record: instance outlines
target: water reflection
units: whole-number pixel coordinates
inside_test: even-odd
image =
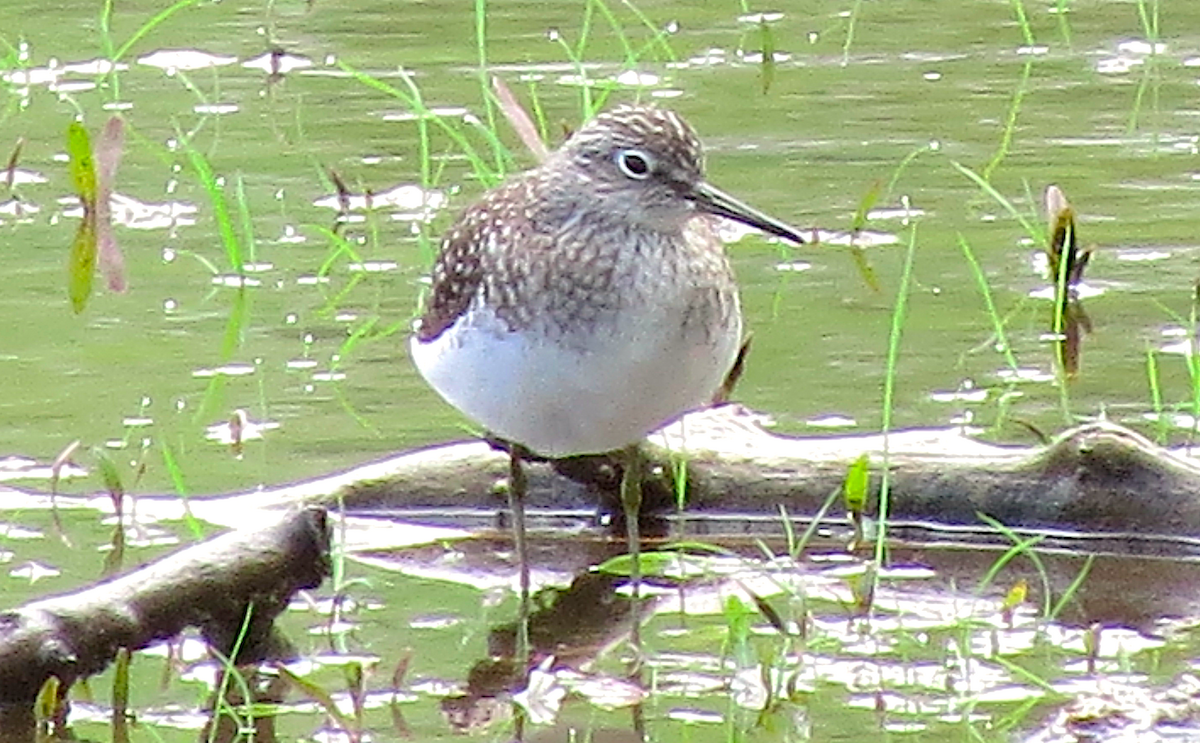
[[[651,553],[645,631],[655,693],[669,699],[701,698],[719,688],[730,692],[736,708],[765,711],[800,690],[833,683],[870,708],[879,700],[861,690],[882,687],[898,689],[882,702],[887,709],[924,717],[960,714],[961,694],[980,700],[1036,700],[1044,690],[1011,672],[996,657],[1017,659],[1052,648],[1068,674],[1110,673],[1132,655],[1165,646],[1164,632],[1179,640],[1179,629],[1200,620],[1200,557],[1182,557],[1174,545],[1157,545],[1162,555],[1112,554],[1120,540],[1079,542],[1068,536],[1035,538],[1036,551],[1013,552],[1008,544],[966,543],[964,533],[927,527],[897,527],[889,552],[891,568],[883,572],[868,615],[855,610],[854,580],[866,571],[870,556],[845,551],[848,530],[833,524],[797,558],[788,557],[788,543],[759,519],[759,538],[746,531],[746,520],[737,515],[674,525],[666,541],[704,539],[708,552]],[[544,690],[563,689],[572,692],[560,713],[556,704],[544,703],[539,713],[572,716],[567,710],[583,702],[606,709],[636,708],[651,690],[638,676],[613,678],[613,662],[622,666],[631,613],[624,577],[597,572],[594,567],[624,550],[601,534],[566,538],[541,532],[532,549],[535,576],[558,576],[565,588],[546,587],[538,594],[531,628],[534,656],[528,669],[513,667],[514,625],[505,622],[490,629],[486,655],[463,669],[464,687],[441,703],[449,726],[463,732],[509,720],[514,699],[527,706],[531,671]],[[459,540],[451,563],[429,546],[368,555],[373,566],[473,585],[514,583],[511,549],[500,536]],[[751,608],[751,635],[761,650],[741,655],[726,626],[719,647],[701,640],[736,604]],[[1030,587],[1020,606],[1006,607],[1006,592],[1019,582]],[[919,642],[898,657],[887,650]],[[947,648],[963,658],[947,663]],[[778,649],[761,656],[763,643]]]

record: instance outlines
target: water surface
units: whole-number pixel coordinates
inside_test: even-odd
[[[913,258],[890,416],[894,426],[975,425],[992,438],[1030,442],[1027,423],[1047,432],[1102,414],[1174,443],[1188,439],[1194,395],[1185,359],[1197,270],[1200,8],[1176,2],[1148,29],[1131,3],[1029,5],[1027,36],[1009,3],[901,2],[823,2],[744,8],[735,3],[638,3],[650,29],[627,6],[504,2],[486,8],[486,60],[527,105],[542,110],[551,140],[580,123],[583,82],[612,102],[655,101],[681,111],[702,134],[712,181],[775,216],[826,235],[827,244],[792,249],[751,234],[730,246],[755,343],[737,399],[773,415],[781,431],[875,431],[883,421],[886,354],[908,247]],[[424,101],[484,153],[488,140],[474,121],[487,122],[473,7],[460,3],[196,2],[147,30],[104,77],[105,61],[162,8],[156,3],[119,3],[107,42],[93,2],[8,0],[0,15],[0,162],[20,145],[14,186],[0,197],[0,237],[10,279],[0,297],[1,453],[47,464],[74,439],[83,442],[79,463],[94,468],[93,447],[109,452],[131,492],[208,494],[304,479],[405,449],[468,436],[471,428],[418,379],[403,348],[437,235],[483,187],[458,143],[434,128],[424,168],[419,125],[407,103],[352,76],[351,69],[400,89],[414,82]],[[64,159],[66,126],[78,116],[94,134],[118,111],[127,124],[127,143],[119,175],[116,235],[126,256],[130,290],[121,296],[100,290],[82,315],[73,315],[66,297],[65,257],[79,217]],[[1085,339],[1081,373],[1065,389],[1057,380],[1038,251],[1040,239],[954,165],[978,172],[1027,220],[1039,227],[1042,189],[1058,183],[1078,210],[1080,240],[1097,248],[1086,276],[1094,332]],[[469,587],[372,570],[373,588],[398,615],[363,620],[364,645],[393,664],[401,649],[437,641],[443,657],[478,656],[493,597]],[[824,731],[849,738],[879,728],[868,687],[822,679],[784,738]],[[0,545],[16,551],[11,563],[50,564],[62,572],[33,584],[22,572],[0,580],[14,598],[75,586],[94,575],[94,551],[16,540],[10,533]],[[911,724],[944,733],[940,715],[987,736],[1012,708],[1040,698],[1024,688],[1017,701],[917,708]],[[204,158],[218,178],[249,268],[237,281],[188,146]],[[874,289],[839,240],[871,190],[878,189],[864,254],[878,280]],[[724,737],[731,699],[717,695],[722,723],[678,720],[660,709],[663,735]],[[331,170],[355,193],[373,195],[338,230]],[[261,435],[235,452],[220,432],[240,409]],[[979,262],[1008,344],[999,343],[965,249]],[[467,665],[416,655],[417,675],[457,678]],[[505,169],[533,163],[501,120]],[[411,724],[423,739],[446,730],[428,703]],[[1113,652],[1113,667],[1159,667],[1137,650]],[[106,536],[72,522],[73,544],[104,544]],[[847,687],[860,713],[840,728]],[[449,630],[415,620],[431,614],[456,617]],[[595,729],[626,725],[626,717],[604,712]],[[723,622],[713,621],[705,649],[714,652]],[[41,514],[13,519],[50,532]],[[94,477],[68,486],[87,493],[101,487]],[[995,686],[1019,681],[1004,671]]]

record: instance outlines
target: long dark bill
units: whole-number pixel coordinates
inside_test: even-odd
[[[756,228],[762,231],[799,244],[805,243],[798,230],[757,210],[709,184],[702,182],[696,186],[690,197],[701,211],[735,220]]]

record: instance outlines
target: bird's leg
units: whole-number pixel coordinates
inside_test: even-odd
[[[510,458],[510,469],[508,494],[509,506],[512,517],[512,528],[519,573],[519,602],[514,653],[514,666],[523,677],[528,668],[530,652],[529,629],[530,603],[530,568],[526,532],[524,504],[527,488],[527,481],[522,461],[522,448],[514,444],[509,448]]]
[[[628,552],[630,557],[631,615],[632,620],[630,642],[640,663],[641,646],[640,639],[641,608],[640,593],[641,581],[640,558],[640,525],[639,521],[642,498],[642,482],[643,460],[641,452],[637,444],[624,449],[621,457],[624,465],[620,488],[621,500],[625,518]]]

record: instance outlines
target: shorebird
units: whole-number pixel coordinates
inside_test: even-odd
[[[549,458],[620,451],[624,466],[621,494],[632,561],[631,581],[637,594],[641,480],[637,445],[647,434],[685,413],[708,404],[730,370],[743,339],[737,284],[717,232],[717,217],[732,219],[795,243],[804,242],[798,231],[717,189],[705,180],[702,148],[696,133],[677,113],[651,106],[624,106],[596,116],[539,165],[490,190],[460,215],[444,236],[432,275],[432,286],[409,346],[418,371],[445,400],[497,438],[511,443],[510,504],[521,576],[521,614],[528,616],[528,568],[524,534],[522,449]]]

